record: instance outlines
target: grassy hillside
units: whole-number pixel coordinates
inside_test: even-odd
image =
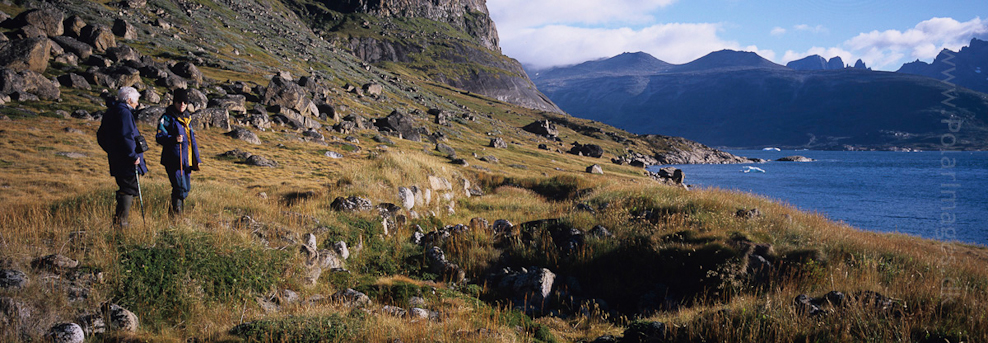
[[[645,176],[642,169],[607,162],[630,149],[648,154],[662,145],[661,137],[642,138],[592,121],[529,110],[435,83],[420,71],[392,64],[364,65],[343,51],[321,50],[307,62],[259,52],[239,60],[218,50],[201,53],[203,73],[217,85],[240,80],[265,85],[274,68],[325,75],[334,105],[346,114],[382,118],[397,108],[415,118],[416,124],[442,134],[468,166],[454,164],[431,143],[387,137],[391,142],[376,142],[377,130],[359,130],[346,135],[322,127],[325,142],[305,140],[300,131],[278,125],[256,132],[263,144],[253,145],[225,136],[224,130],[210,128],[197,131],[203,163],[195,174],[185,217],[171,220],[166,212],[170,189],[155,144],[146,156],[152,172],[142,179],[146,223],[135,204],[127,230],[110,229],[115,186],[94,136],[100,122],[61,117],[56,111],[98,110],[100,86],[88,91],[62,88],[62,101],[12,101],[0,108],[7,119],[0,124],[0,269],[23,271],[31,281],[21,288],[0,288],[4,306],[0,312],[0,341],[41,341],[50,327],[96,313],[105,301],[133,310],[141,322],[138,332],[111,331],[86,337],[91,341],[210,342],[576,342],[612,335],[629,342],[652,320],[666,324],[664,340],[685,342],[988,341],[988,249],[858,229],[749,194],[666,186]],[[546,268],[557,275],[543,306],[516,306],[490,276],[505,268]],[[383,218],[378,211],[338,212],[330,206],[337,197],[361,196],[377,204],[400,202],[398,187],[437,189],[431,201]],[[324,270],[312,285],[300,246],[311,232],[321,250],[346,241],[350,252],[345,272]],[[430,269],[426,247],[408,242],[418,227],[426,234],[458,224],[466,227],[435,243],[463,272],[464,280]],[[161,61],[179,58],[158,38],[145,35],[125,43]],[[524,131],[522,127],[544,117],[560,123],[558,143]],[[255,167],[219,155],[236,148],[277,161],[279,167]],[[793,301],[801,293],[818,299],[832,290],[847,295],[840,304],[820,303],[821,314]],[[32,265],[35,259],[57,253],[80,262],[78,267],[55,269]],[[573,141],[601,145],[605,155],[600,159],[562,153]],[[237,36],[238,22],[228,21],[231,27],[209,32],[237,39],[220,42],[252,51],[250,36]],[[350,288],[368,295],[371,304],[355,308],[331,295]],[[345,84],[359,85],[379,81],[385,89],[377,99],[345,91]],[[387,306],[430,310],[429,319],[397,318]],[[449,126],[437,125],[427,111],[433,107],[456,113]],[[509,230],[495,231],[492,225],[501,218],[514,224]],[[507,149],[487,146],[493,136],[509,142]],[[450,181],[450,191],[431,186],[435,177]],[[45,76],[81,70],[51,66]],[[584,172],[592,163],[603,167],[603,176]],[[11,300],[30,313],[26,318],[10,308]],[[590,234],[599,224],[613,236]],[[9,6],[0,8],[13,16],[24,8]],[[148,136],[155,129],[142,123],[139,129]],[[339,160],[325,156],[327,150],[343,154]],[[278,14],[280,2],[265,2]],[[220,13],[225,7],[202,0]],[[749,217],[738,210],[759,209]]]

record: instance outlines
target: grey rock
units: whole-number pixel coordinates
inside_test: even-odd
[[[229,130],[231,129],[229,112],[225,109],[221,108],[206,108],[197,111],[192,114],[192,119],[191,124],[196,127],[205,128],[213,127],[225,130]]]
[[[101,308],[104,320],[108,322],[108,327],[110,330],[119,331],[136,332],[139,327],[138,317],[132,312],[118,305],[106,303]]]
[[[177,75],[190,80],[193,84],[198,86],[202,84],[204,80],[204,76],[202,72],[196,67],[196,65],[190,62],[180,62],[171,67],[171,71]]]
[[[455,149],[445,144],[441,143],[437,143],[435,149],[436,150],[446,155],[450,158],[454,158],[456,157],[456,153]]]
[[[71,88],[88,90],[92,89],[89,83],[84,77],[74,73],[67,73],[69,74],[60,75],[57,79],[62,86]]]
[[[140,61],[141,57],[139,53],[134,49],[126,45],[122,45],[114,47],[108,48],[105,53],[104,56],[112,61],[120,63],[126,61]]]
[[[107,327],[105,322],[102,316],[97,314],[86,314],[88,315],[83,315],[77,318],[76,323],[78,323],[84,332],[87,336],[91,336],[95,334],[105,333],[107,331]]]
[[[498,137],[490,139],[489,147],[496,148],[507,148],[507,144],[502,138]]]
[[[273,168],[278,167],[278,163],[267,158],[257,155],[251,155],[246,159],[245,163],[249,165],[255,166],[266,167],[271,167]]]
[[[590,166],[589,165],[586,169],[587,174],[588,173],[595,174],[603,174],[603,171],[600,165],[595,164]]]
[[[350,196],[349,198],[339,197],[335,199],[331,204],[331,209],[338,211],[352,212],[357,211],[368,211],[373,207],[370,201],[366,199],[360,197],[354,196]]]
[[[603,149],[599,145],[591,144],[581,144],[577,142],[574,142],[572,147],[569,152],[569,153],[577,155],[599,158],[603,155]]]
[[[333,244],[333,248],[336,253],[344,260],[349,259],[347,258],[351,255],[350,254],[347,244],[343,241],[338,241]]]
[[[345,157],[341,154],[337,152],[331,151],[327,151],[324,155],[330,158],[337,159]]]
[[[29,25],[39,28],[48,36],[54,37],[63,35],[64,31],[64,27],[63,22],[65,14],[58,10],[50,8],[42,9],[29,9],[19,14],[14,20],[16,25],[22,26]]]
[[[389,133],[396,134],[401,138],[412,141],[419,142],[422,138],[420,129],[413,126],[414,124],[414,119],[408,115],[395,110],[386,117],[375,120],[374,125],[383,133]]]
[[[816,160],[802,156],[796,155],[794,156],[789,156],[777,159],[776,161],[787,162],[812,162]]]
[[[216,98],[209,100],[207,107],[215,107],[222,108],[226,109],[231,112],[242,113],[247,113],[246,102],[246,95],[241,95],[235,94],[233,95],[228,95],[224,97]]]
[[[555,137],[559,135],[559,131],[553,123],[547,120],[540,120],[529,124],[523,127],[524,130],[535,134],[544,136],[549,137]]]
[[[398,187],[398,196],[402,205],[406,210],[411,210],[415,205],[415,197],[413,193],[409,188],[403,187]]]
[[[751,219],[756,218],[761,216],[762,214],[760,210],[756,208],[754,208],[749,210],[747,209],[740,209],[736,211],[735,216],[740,218],[747,219]]]
[[[621,342],[634,343],[655,343],[666,342],[667,328],[664,323],[652,321],[653,322],[637,322],[628,327],[624,332],[623,338]]]
[[[151,125],[156,125],[161,116],[166,112],[166,108],[161,106],[148,106],[143,108],[136,111],[136,115],[139,122],[145,123]]]
[[[380,84],[374,83],[369,83],[364,85],[363,84],[362,89],[363,89],[365,94],[376,97],[381,95],[383,90],[383,88]]]
[[[596,225],[588,232],[590,236],[591,236],[599,238],[604,238],[613,237],[613,235],[609,230],[604,227],[600,225]]]
[[[89,156],[87,154],[78,152],[56,152],[55,155],[73,159],[77,159],[86,158]]]
[[[249,130],[242,127],[236,126],[229,132],[225,133],[225,135],[236,139],[242,140],[251,144],[259,145],[262,143],[258,136]]]
[[[62,323],[54,326],[50,329],[46,335],[50,342],[55,343],[82,343],[85,339],[85,335],[83,329],[78,324],[72,323]]]
[[[545,268],[532,267],[530,271],[523,268],[519,270],[515,270],[507,268],[499,272],[500,273],[493,278],[498,279],[497,286],[500,291],[505,293],[517,304],[533,304],[539,307],[547,300],[552,291],[556,276],[553,272]]]
[[[465,277],[465,273],[459,266],[447,260],[444,253],[441,248],[434,246],[426,251],[425,256],[431,272],[440,275],[445,279],[455,282],[461,282]]]
[[[59,271],[65,269],[76,268],[80,262],[59,254],[53,254],[42,257],[36,259],[31,262],[32,267],[39,270]]]
[[[334,302],[338,302],[346,306],[351,307],[366,307],[371,305],[371,301],[369,297],[365,294],[355,290],[347,288],[348,289],[338,292],[332,295],[331,298]]]
[[[17,72],[29,70],[38,73],[42,73],[47,69],[50,57],[51,46],[51,40],[45,37],[30,38],[15,40],[8,43],[0,44],[0,67],[8,68]]]
[[[63,32],[64,36],[78,38],[81,34],[82,30],[86,25],[82,18],[76,15],[72,15],[63,22]],[[58,37],[52,37],[54,39]]]
[[[404,317],[408,315],[408,311],[396,306],[386,305],[382,307],[381,311],[386,314],[396,317],[400,317],[398,318]]]
[[[429,319],[430,317],[430,311],[421,308],[415,307],[409,311],[409,317],[413,319]]]
[[[115,37],[110,28],[104,25],[96,24],[90,24],[81,29],[80,40],[92,45],[95,53],[103,53],[108,49],[117,46]]]

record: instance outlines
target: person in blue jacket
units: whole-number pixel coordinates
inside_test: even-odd
[[[191,188],[191,171],[199,171],[200,158],[194,131],[191,127],[191,114],[187,111],[188,93],[186,89],[176,89],[173,93],[173,103],[159,119],[156,140],[162,146],[161,163],[165,168],[172,187],[170,214],[174,217],[182,214],[185,200]]]
[[[113,226],[120,228],[129,226],[128,217],[134,196],[139,196],[138,172],[142,175],[146,173],[147,169],[142,152],[137,152],[136,138],[141,135],[137,127],[134,112],[137,106],[140,95],[134,87],[123,87],[119,89],[117,99],[107,98],[107,110],[103,116],[101,125],[97,132],[97,139],[100,146],[107,154],[110,174],[114,177],[119,188],[116,194],[116,206],[113,219]]]

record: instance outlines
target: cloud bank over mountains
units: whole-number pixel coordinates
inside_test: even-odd
[[[723,37],[730,30],[739,30],[738,25],[728,22],[658,23],[653,14],[669,6],[683,5],[674,0],[548,0],[542,1],[520,0],[488,0],[488,7],[498,29],[503,51],[508,55],[535,69],[574,64],[614,56],[624,52],[643,51],[667,62],[679,64],[688,62],[714,51],[725,49],[752,51],[781,65],[816,53],[828,59],[839,55],[848,64],[860,58],[872,68],[882,70],[896,70],[904,63],[918,59],[930,61],[943,49],[956,50],[966,45],[973,38],[988,39],[988,21],[979,17],[963,22],[950,18],[935,17],[921,22],[906,30],[877,30],[861,33],[836,46],[814,46],[804,51],[789,50],[779,54],[770,49],[760,48],[752,42],[740,42]],[[778,25],[763,35],[768,39],[781,39],[797,33],[820,35],[831,34],[827,25],[819,24]]]

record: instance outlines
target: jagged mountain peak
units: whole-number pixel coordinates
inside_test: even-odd
[[[896,72],[926,76],[940,80],[948,80],[957,85],[988,94],[988,41],[973,38],[967,47],[963,47],[956,52],[948,49],[943,49],[931,64],[918,60],[904,64]]]

